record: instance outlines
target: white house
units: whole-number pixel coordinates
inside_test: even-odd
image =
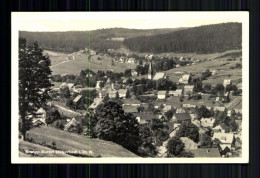
[[[186,74],[184,75],[179,79],[179,83],[184,84],[188,84],[189,83],[190,75],[191,74]]]
[[[160,99],[166,99],[166,91],[158,91],[157,98]]]

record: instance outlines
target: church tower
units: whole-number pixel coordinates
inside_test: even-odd
[[[152,61],[151,61],[149,66],[148,75],[148,79],[152,80],[153,74]]]

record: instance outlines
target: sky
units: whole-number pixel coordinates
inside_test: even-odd
[[[169,28],[188,27],[192,27],[210,24],[224,23],[229,22],[241,22],[247,12],[241,12],[235,11],[237,12],[12,12],[12,26],[16,26],[19,30],[24,31],[84,31],[100,29],[105,28],[113,28],[118,27],[136,29],[148,29]]]

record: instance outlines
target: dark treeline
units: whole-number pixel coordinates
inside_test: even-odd
[[[242,23],[224,23],[220,24],[208,25],[186,29],[164,34],[149,36],[136,37],[127,39],[123,43],[130,49],[137,52],[149,52],[153,53],[174,52],[186,52],[207,53],[220,52],[232,49],[241,49],[242,35]]]
[[[114,41],[109,39],[116,37],[129,38],[139,36],[151,35],[160,34],[166,33],[178,30],[183,28],[167,29],[163,29],[141,30],[136,29],[114,28],[108,29],[102,29],[91,31],[79,31],[57,32],[32,32],[20,31],[19,36],[23,37],[27,39],[28,43],[32,43],[36,40],[43,49],[49,49],[63,51],[70,51],[68,52],[78,51],[82,49],[89,48],[89,36],[90,38],[90,45],[91,49],[101,52],[107,51],[107,49],[117,49],[121,47],[123,41]]]

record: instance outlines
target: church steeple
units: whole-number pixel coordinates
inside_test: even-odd
[[[153,74],[152,61],[151,59],[148,72],[148,79],[152,80]]]

